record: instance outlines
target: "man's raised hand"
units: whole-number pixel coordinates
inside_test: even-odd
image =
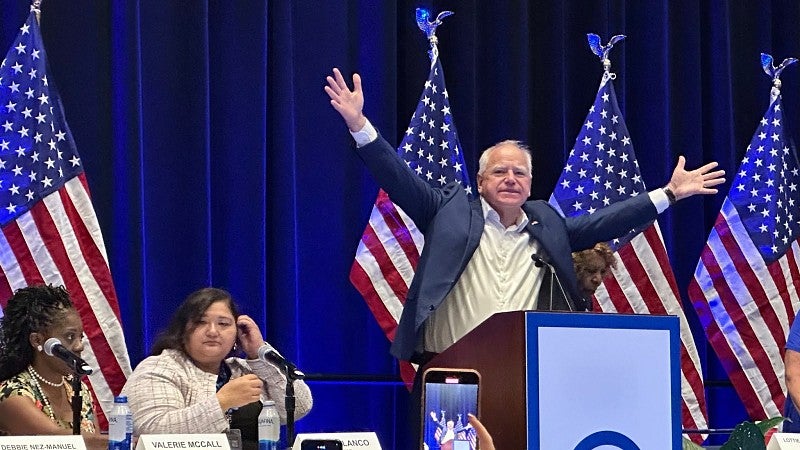
[[[328,85],[324,87],[325,92],[329,95],[331,104],[335,110],[339,112],[352,132],[356,132],[362,129],[366,122],[366,118],[363,114],[364,99],[360,76],[357,74],[353,74],[353,91],[349,89],[341,73],[338,68],[333,68],[333,74],[326,77]]]

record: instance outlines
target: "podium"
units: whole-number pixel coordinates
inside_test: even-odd
[[[480,399],[480,420],[491,432],[497,449],[549,449],[586,450],[605,445],[624,450],[643,449],[681,450],[680,338],[678,317],[620,314],[519,311],[495,314],[429,362],[425,367],[472,368],[481,374]]]

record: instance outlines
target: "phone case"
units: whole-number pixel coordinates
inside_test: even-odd
[[[461,449],[472,450],[476,438],[474,430],[468,421],[467,414],[472,414],[479,418],[480,396],[480,374],[473,369],[457,368],[428,368],[423,374],[421,408],[421,431],[420,448],[438,449],[443,448]]]

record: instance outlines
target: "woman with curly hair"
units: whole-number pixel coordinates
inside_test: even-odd
[[[72,370],[65,362],[44,352],[44,343],[51,338],[57,338],[68,349],[79,356],[83,348],[83,324],[65,288],[48,285],[38,285],[22,288],[16,291],[3,310],[4,316],[0,322],[0,434],[17,435],[48,435],[71,434],[73,413],[71,406],[72,388],[71,384]],[[107,438],[100,435],[98,425],[87,386],[81,382],[83,401],[80,428],[85,441],[91,447],[104,449],[107,445]]]
[[[573,262],[582,296],[587,300],[591,300],[592,296],[608,274],[609,269],[616,268],[616,262],[613,251],[608,244],[604,242],[599,242],[594,247],[581,251],[572,253]]]

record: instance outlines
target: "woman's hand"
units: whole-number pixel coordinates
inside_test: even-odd
[[[221,407],[224,412],[231,408],[240,407],[259,400],[262,392],[263,382],[255,374],[248,374],[231,380],[220,388],[216,395]]]
[[[253,319],[246,315],[240,315],[237,320],[238,340],[243,350],[246,354],[248,359],[258,359],[258,349],[263,345],[265,341],[261,332],[258,326]]]

